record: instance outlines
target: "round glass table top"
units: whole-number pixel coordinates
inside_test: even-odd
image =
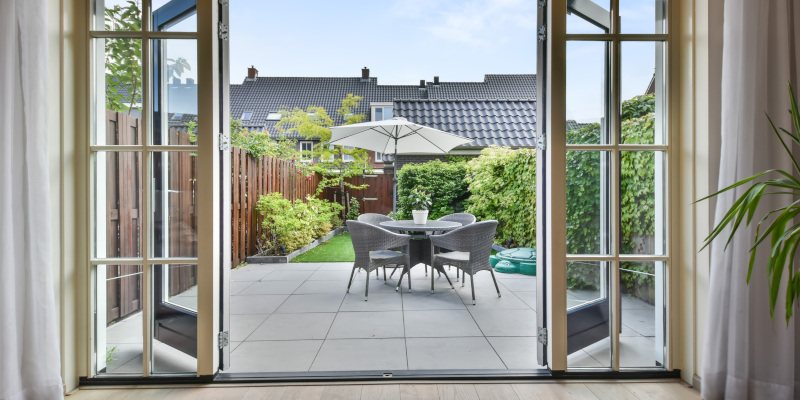
[[[415,224],[413,220],[397,220],[395,221],[385,221],[380,223],[380,225],[387,229],[397,231],[413,231],[417,232],[426,231],[424,232],[433,231],[450,231],[463,225],[457,222],[447,221],[428,220],[425,224]]]

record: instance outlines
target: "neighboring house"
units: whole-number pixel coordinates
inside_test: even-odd
[[[382,120],[401,115],[411,121],[441,129],[474,140],[470,145],[456,148],[454,154],[478,154],[481,148],[491,145],[500,145],[516,147],[535,147],[535,101],[536,91],[534,74],[487,74],[482,82],[443,82],[436,76],[432,82],[421,80],[419,85],[379,85],[376,77],[370,77],[369,69],[363,68],[361,77],[259,77],[256,69],[251,67],[242,84],[230,86],[231,117],[242,120],[242,126],[250,130],[266,130],[275,138],[281,137],[275,125],[280,121],[279,110],[283,107],[307,109],[311,105],[324,107],[336,125],[344,124],[344,118],[335,111],[341,106],[341,100],[351,93],[364,98],[355,113],[367,115],[366,121]],[[398,156],[397,166],[409,161],[426,161],[436,156]],[[286,137],[299,140],[298,147],[305,150],[317,142],[293,134]],[[382,167],[382,154],[369,152],[374,167]]]

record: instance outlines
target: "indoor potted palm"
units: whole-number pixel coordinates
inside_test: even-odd
[[[800,145],[800,112],[791,85],[789,85],[791,104],[791,112],[795,133],[783,128],[776,128],[771,119],[767,117],[775,134],[792,160],[794,171],[786,171],[778,169],[769,170],[753,175],[698,201],[702,201],[743,185],[749,184],[749,188],[735,201],[722,219],[705,240],[703,248],[707,246],[730,225],[731,231],[726,243],[726,248],[743,221],[747,227],[753,220],[762,196],[784,195],[787,200],[785,206],[764,213],[758,221],[753,245],[749,250],[751,254],[748,267],[747,282],[749,283],[752,272],[758,245],[769,238],[770,252],[767,261],[767,271],[770,299],[770,313],[773,318],[776,303],[780,292],[782,280],[786,274],[786,320],[788,325],[791,318],[794,303],[800,298],[800,271],[795,266],[795,255],[800,243],[800,224],[796,221],[800,213],[800,175],[800,166],[791,149],[792,143]],[[775,176],[771,179],[760,179],[768,175]],[[788,145],[784,138],[791,140]]]
[[[414,188],[408,197],[410,206],[411,206],[414,223],[422,225],[426,224],[430,206],[432,205],[431,196],[425,191],[421,191],[416,188]]]

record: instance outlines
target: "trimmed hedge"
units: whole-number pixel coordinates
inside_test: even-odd
[[[467,184],[464,179],[466,174],[466,170],[464,162],[452,163],[446,163],[439,160],[418,164],[406,164],[398,173],[397,191],[398,195],[396,219],[412,219],[412,212],[409,197],[414,188],[431,193],[432,205],[429,210],[429,219],[436,219],[449,214],[461,212],[464,210],[464,202],[467,198]]]
[[[338,215],[344,207],[338,204],[308,196],[305,201],[299,199],[292,202],[284,198],[281,193],[276,192],[266,195],[262,195],[257,202],[257,210],[264,219],[262,223],[264,231],[262,237],[264,250],[270,254],[275,255],[286,254],[310,244],[313,240],[321,237],[330,232],[334,226],[340,222]]]

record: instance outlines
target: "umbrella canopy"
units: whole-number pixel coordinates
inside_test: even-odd
[[[472,142],[472,140],[439,130],[411,122],[401,117],[395,117],[388,120],[369,122],[340,126],[331,128],[332,137],[330,143],[336,145],[357,147],[386,154],[445,154],[455,147]]]

